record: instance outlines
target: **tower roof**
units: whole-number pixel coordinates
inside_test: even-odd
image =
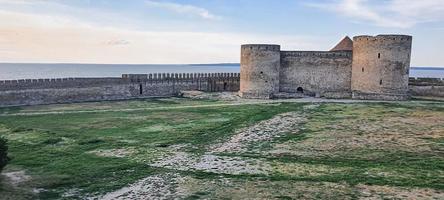
[[[352,51],[353,49],[353,41],[347,36],[343,39],[332,49],[329,51]]]

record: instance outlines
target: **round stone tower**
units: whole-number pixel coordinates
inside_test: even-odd
[[[273,97],[273,94],[279,92],[280,55],[280,46],[278,45],[249,44],[247,45],[242,45],[241,50],[241,61],[240,84],[240,88],[239,95],[244,98],[268,99]]]
[[[354,37],[353,46],[352,76],[351,87],[353,94],[353,98],[360,99],[402,100],[409,99],[408,90],[409,74],[412,40],[412,36],[402,35],[380,35],[376,36],[360,36]]]

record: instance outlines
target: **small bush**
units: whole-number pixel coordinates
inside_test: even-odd
[[[104,140],[100,139],[91,139],[87,140],[84,140],[79,142],[80,145],[85,145],[94,144],[98,144],[104,142]]]
[[[48,139],[42,142],[44,143],[42,144],[53,145],[63,141],[62,138],[50,138]]]
[[[11,131],[14,133],[22,132],[33,131],[33,129],[20,127],[16,127],[18,128],[15,128]]]
[[[7,156],[8,147],[7,144],[7,140],[5,139],[6,138],[0,137],[0,172],[6,165],[9,160],[9,158]]]

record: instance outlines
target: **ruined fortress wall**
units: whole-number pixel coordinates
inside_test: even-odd
[[[0,81],[0,106],[37,105],[42,104],[65,103],[93,101],[116,100],[156,97],[166,97],[177,96],[181,91],[188,90],[198,90],[210,92],[223,91],[239,91],[239,74],[229,73],[215,73],[213,74],[156,74],[134,75],[123,75],[122,78],[82,78],[48,79],[16,80]]]
[[[404,35],[379,35],[377,36],[360,36],[354,37],[352,73],[352,82],[351,86],[353,93],[353,98],[362,99],[372,99],[403,100],[408,98],[408,86],[410,61],[412,42],[412,37]]]
[[[444,79],[436,78],[410,78],[409,83],[409,91],[412,96],[416,96],[435,97],[444,97]]]
[[[352,51],[335,52],[313,51],[281,51],[281,58],[280,85],[280,91],[292,93],[299,92],[297,88],[302,89],[305,94],[311,95],[318,94],[322,96],[339,98],[352,96],[350,92],[351,85]]]
[[[280,47],[279,45],[258,45],[253,44],[251,45],[242,45],[241,50],[241,74],[240,91],[239,93],[241,97],[266,99],[271,98],[274,94],[279,92]]]

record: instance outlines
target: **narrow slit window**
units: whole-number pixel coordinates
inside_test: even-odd
[[[379,83],[381,86],[383,84],[383,80],[381,79]]]
[[[139,84],[139,94],[142,95],[143,93],[143,88],[142,84]]]
[[[363,73],[365,71],[363,67],[362,70]]]
[[[378,59],[382,58],[381,57],[381,54],[379,52],[378,54]]]

